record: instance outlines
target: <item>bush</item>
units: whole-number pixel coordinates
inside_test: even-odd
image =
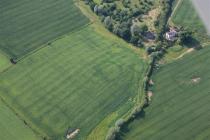
[[[137,116],[142,110],[142,105],[139,105],[135,107],[131,114],[132,119],[137,117]]]
[[[124,119],[120,119],[116,121],[115,126],[116,127],[120,128],[121,127],[122,127],[125,122],[125,120]]]
[[[120,128],[118,127],[113,127],[110,129],[109,130],[105,139],[106,140],[116,140],[116,138],[119,132],[120,132]]]
[[[112,31],[113,27],[112,20],[110,16],[106,16],[108,17],[105,17],[104,22],[105,27],[109,30]]]

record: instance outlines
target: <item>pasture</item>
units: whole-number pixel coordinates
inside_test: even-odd
[[[115,113],[120,117],[131,109],[136,102],[136,98],[139,90],[141,81],[143,77],[146,66],[145,62],[140,58],[138,54],[133,52],[133,50],[118,42],[111,41],[103,36],[95,32],[91,26],[66,36],[54,42],[35,53],[22,60],[7,71],[0,75],[0,94],[6,101],[15,110],[20,113],[21,117],[27,121],[31,127],[42,134],[46,135],[53,140],[60,140],[64,139],[65,133],[68,128],[77,128],[81,130],[75,139],[80,140],[86,139],[93,129],[103,120]],[[116,120],[112,118],[112,124]]]
[[[0,74],[2,72],[10,66],[11,66],[11,63],[9,59],[4,53],[0,51]]]
[[[0,120],[0,139],[3,140],[41,140],[22,122],[24,121],[19,120],[19,118],[3,103],[1,99],[0,100],[0,113],[1,111]]]
[[[84,16],[82,14],[79,10],[74,4],[73,0],[41,0],[37,1],[21,0],[22,1],[16,0],[0,0],[0,20],[1,18],[0,27],[0,49],[7,53],[11,57],[15,59],[19,59],[21,58],[30,52],[49,42],[58,38],[70,32],[74,31],[89,22],[87,18]]]
[[[175,24],[177,26],[182,26],[189,29],[193,31],[199,32],[201,34],[206,34],[206,30],[203,23],[194,7],[192,3],[192,0],[180,0],[176,3],[178,4],[177,6],[179,7],[176,7],[174,13],[172,15],[171,19],[174,25]]]
[[[145,111],[138,120],[134,121],[128,128],[130,131],[126,133],[124,139],[127,140],[141,140],[139,139],[148,140],[206,140],[210,139],[210,107],[209,109],[210,103],[210,66],[209,68],[210,63],[209,59],[210,53],[210,47],[207,47],[199,51],[196,51],[191,54],[186,56],[179,60],[161,67],[154,75],[154,85],[152,101],[151,105],[143,111]]]

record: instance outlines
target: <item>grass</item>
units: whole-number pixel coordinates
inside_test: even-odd
[[[22,122],[24,121],[19,120],[19,118],[8,108],[5,105],[2,101],[1,99],[0,101],[0,113],[1,111],[0,120],[0,139],[3,140],[37,140],[41,140]]]
[[[103,140],[107,134],[108,130],[109,131],[109,127],[113,126],[116,120],[116,118],[119,118],[120,117],[119,114],[114,112],[115,113],[113,113],[108,116],[102,121],[101,120],[100,124],[96,125],[98,126],[94,128],[94,129],[89,135],[87,139],[88,140]],[[108,128],[107,126],[109,126]]]
[[[74,4],[73,0],[50,0],[36,1],[20,0],[22,1],[14,0],[0,0],[0,17],[1,21],[0,26],[0,49],[7,53],[10,57],[14,58],[19,59],[26,55],[30,52],[40,47],[40,46],[58,38],[67,33],[74,31],[90,21],[79,11],[79,10]]]
[[[9,59],[5,54],[0,51],[0,72],[4,71],[6,69],[10,66],[11,66],[11,63]]]
[[[174,25],[175,24],[177,26],[182,26],[192,30],[201,34],[206,34],[206,30],[204,26],[204,25],[200,19],[200,18],[192,3],[192,0],[180,0],[180,2],[177,2],[178,6],[175,10],[173,14],[171,19]]]
[[[205,140],[210,139],[210,124],[209,126],[210,118],[209,119],[210,112],[209,105],[210,107],[210,89],[209,85],[210,81],[210,63],[208,59],[210,55],[210,47],[206,47],[203,49],[195,52],[179,60],[161,67],[155,74],[153,79],[155,84],[154,89],[153,88],[154,93],[151,105],[145,109],[144,115],[140,118],[132,123],[128,128],[130,131],[125,135],[124,139],[129,140],[137,140],[141,139],[146,140],[186,140]]]
[[[91,26],[94,30],[94,32],[96,32],[102,35],[107,39],[111,41],[115,41],[118,42],[131,49],[141,57],[144,59],[148,59],[148,57],[145,53],[145,50],[141,48],[138,48],[129,43],[126,42],[126,41],[119,37],[115,35],[106,29],[99,18],[96,14],[92,12],[88,5],[85,4],[84,1],[76,1],[76,4],[78,7],[86,17],[88,17],[92,23],[92,24],[88,25]]]
[[[184,54],[188,52],[187,51],[190,49],[184,46],[176,45],[172,47],[167,49],[167,53],[165,55],[162,60],[162,62],[167,63],[173,62],[173,61],[177,59]]]
[[[76,139],[86,139],[91,132],[101,121],[110,116],[113,112],[117,112],[120,117],[132,108],[135,103],[135,99],[139,88],[139,82],[142,78],[145,68],[145,64],[138,54],[134,53],[122,43],[111,41],[103,36],[93,31],[95,30],[90,26],[56,41],[50,45],[29,56],[21,61],[16,65],[5,72],[0,77],[0,94],[10,106],[14,108],[29,124],[33,128],[34,128],[42,134],[45,134],[54,140],[64,139],[65,133],[68,128],[79,128],[80,132]]]

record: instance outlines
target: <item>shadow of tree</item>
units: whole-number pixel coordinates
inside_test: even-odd
[[[203,48],[199,40],[198,40],[193,37],[188,38],[187,40],[185,40],[183,45],[188,48],[194,48],[195,50],[199,50]]]
[[[136,117],[131,119],[121,127],[121,129],[120,133],[116,138],[116,140],[123,140],[124,136],[125,138],[126,133],[129,133],[131,131],[129,127],[129,123],[130,125],[133,121],[137,120],[138,121],[141,119],[145,118],[146,114],[146,113],[143,108],[142,111],[137,114],[136,113]],[[149,106],[145,106],[144,108],[148,107]]]

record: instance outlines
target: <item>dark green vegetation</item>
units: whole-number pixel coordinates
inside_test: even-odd
[[[125,139],[140,140],[138,139],[151,140],[178,140],[206,140],[210,139],[210,116],[210,89],[209,85],[210,81],[210,62],[206,60],[209,58],[210,52],[210,48],[208,47],[204,49],[187,56],[184,58],[163,67],[154,75],[154,80],[155,84],[154,91],[154,96],[151,105],[147,108],[145,110],[144,114],[141,115],[140,119],[133,122],[129,129],[133,130],[126,134]]]
[[[81,13],[78,9],[74,4],[73,0],[46,0],[38,1],[20,0],[22,1],[16,0],[0,0],[0,20],[1,18],[0,27],[0,48],[14,59],[19,59],[33,50],[38,48],[42,45],[55,39],[78,28],[83,25],[88,23],[88,19],[84,16]]]
[[[63,139],[68,128],[79,128],[80,130],[79,134],[75,139],[85,139],[91,131],[93,129],[104,119],[113,112],[117,112],[122,115],[132,108],[135,103],[135,99],[138,94],[139,88],[139,83],[143,78],[144,69],[145,63],[133,51],[121,44],[108,40],[96,32],[90,27],[84,29],[56,41],[44,48],[22,60],[16,65],[11,68],[0,76],[0,94],[5,100],[11,106],[25,119],[32,128],[44,135],[45,134],[54,140],[58,140]]]
[[[167,22],[170,15],[172,11],[172,7],[174,0],[159,0],[155,1],[151,0],[138,0],[140,1],[124,0],[120,1],[114,0],[104,0],[100,2],[92,0],[84,0],[91,8],[93,12],[97,14],[106,28],[113,33],[122,38],[126,41],[138,47],[145,47],[148,54],[155,52],[157,56],[162,56],[163,52],[169,45],[164,39],[164,35],[167,30]]]
[[[206,34],[206,32],[205,28],[196,11],[192,3],[192,0],[178,0],[181,2],[178,2],[178,7],[176,8],[172,17],[172,22],[177,26],[182,26],[191,30],[194,31],[198,32],[202,34]]]
[[[114,0],[103,0],[99,2],[95,0],[85,0],[86,3],[91,7],[92,11],[98,15],[100,17],[101,21],[107,29],[128,42],[129,42],[139,47],[143,47],[143,41],[146,40],[145,35],[149,29],[148,25],[144,22],[144,17],[142,17],[149,13],[148,12],[157,7],[157,3],[160,4],[159,1],[149,0],[124,0],[120,1]],[[156,20],[151,23],[153,25],[158,22]],[[158,26],[157,23],[156,26]],[[157,15],[158,17],[158,12]]]
[[[4,103],[0,99],[0,139],[3,140],[39,140],[31,130],[27,127],[26,126],[10,109],[6,107]]]

